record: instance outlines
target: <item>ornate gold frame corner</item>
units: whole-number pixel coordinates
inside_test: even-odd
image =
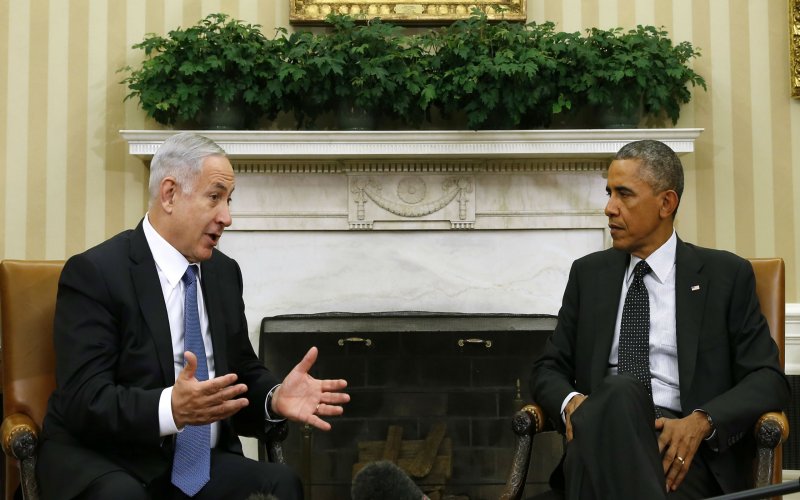
[[[289,20],[291,24],[319,25],[324,23],[325,17],[332,12],[354,16],[362,16],[368,19],[378,17],[385,21],[403,25],[426,25],[443,24],[469,17],[472,8],[477,7],[487,14],[488,19],[527,22],[526,4],[528,0],[385,0],[381,1],[363,0],[289,0],[290,4]]]
[[[789,33],[790,51],[790,55],[791,89],[792,97],[800,99],[800,0],[789,0],[789,11],[790,29]]]

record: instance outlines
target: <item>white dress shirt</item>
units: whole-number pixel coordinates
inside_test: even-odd
[[[648,291],[650,314],[650,324],[649,345],[651,382],[654,404],[681,413],[677,349],[675,277],[675,261],[677,242],[677,237],[674,229],[671,237],[658,249],[645,259],[652,271],[644,276],[644,283]],[[609,357],[609,374],[617,374],[619,339],[622,313],[627,292],[633,278],[633,269],[641,259],[632,255],[623,284],[619,305],[611,351]]]
[[[143,230],[155,262],[159,279],[167,310],[171,334],[174,370],[176,378],[184,366],[184,304],[185,288],[181,279],[190,262],[176,249],[165,240],[153,227],[149,221],[149,215],[145,215],[143,222]],[[215,368],[213,348],[210,334],[208,317],[202,293],[198,293],[197,298],[201,332],[206,352],[209,379],[215,378]],[[159,402],[159,420],[160,436],[167,436],[179,432],[174,420],[171,403],[172,386],[163,390]],[[216,422],[211,425],[211,444],[212,448],[217,444],[220,423]],[[200,269],[197,265],[197,279],[201,279]]]

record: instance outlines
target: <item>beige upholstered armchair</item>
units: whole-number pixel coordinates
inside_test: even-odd
[[[785,268],[783,260],[779,258],[750,259],[754,269],[756,281],[756,292],[764,315],[770,327],[771,334],[779,348],[781,366],[784,366],[785,295]],[[754,424],[757,454],[754,458],[754,473],[753,486],[758,487],[781,482],[782,463],[781,444],[787,439],[789,431],[788,420],[783,412],[771,412],[763,415]],[[533,439],[537,433],[549,430],[546,417],[542,408],[535,404],[529,404],[512,416],[512,428],[516,436],[515,454],[505,490],[501,498],[505,500],[515,500],[522,497],[530,463]]]

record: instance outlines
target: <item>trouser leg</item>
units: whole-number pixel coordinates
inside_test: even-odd
[[[654,426],[655,416],[652,400],[640,382],[630,375],[608,376],[603,382],[581,405],[571,416],[574,438],[568,445],[564,464],[566,479],[566,498],[630,499],[637,498],[657,499],[666,497],[666,483],[660,458]]]

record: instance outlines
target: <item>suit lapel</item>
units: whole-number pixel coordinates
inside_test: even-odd
[[[681,394],[688,394],[692,385],[703,318],[708,290],[708,278],[700,273],[703,265],[696,255],[692,248],[678,239],[676,254],[676,278],[675,282],[676,304],[676,329],[678,353],[678,360]]]
[[[210,332],[214,351],[215,372],[216,376],[228,373],[225,333],[224,310],[221,302],[219,276],[215,267],[210,261],[201,264],[202,270],[202,290],[208,316]]]
[[[165,384],[171,385],[175,379],[171,335],[168,316],[155,264],[140,221],[140,223],[133,232],[130,240],[131,244],[131,258],[133,262],[131,269],[131,276],[139,303],[141,312],[150,331],[157,351],[157,356]]]
[[[596,290],[597,294],[594,298],[594,353],[599,354],[591,356],[592,362],[591,381],[592,389],[606,377],[608,369],[608,359],[611,349],[623,280],[630,257],[626,253],[611,249],[606,252],[606,263],[600,270],[595,278],[597,283]]]

